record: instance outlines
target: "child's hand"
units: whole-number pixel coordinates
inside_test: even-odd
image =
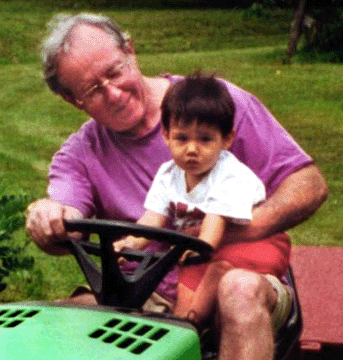
[[[128,236],[123,239],[115,242],[114,241],[113,246],[115,252],[120,252],[125,249],[128,249],[141,250],[147,247],[150,243],[150,241],[144,238],[140,237],[140,238],[132,236]]]
[[[144,238],[140,238],[132,236],[129,236],[121,240],[117,241],[113,243],[113,247],[115,252],[119,253],[123,250],[126,249],[141,250],[148,246],[150,243],[150,241]],[[126,261],[125,257],[121,257],[117,260],[119,265],[123,265]]]
[[[184,262],[189,258],[197,258],[199,257],[199,253],[196,252],[192,250],[186,250],[183,254],[178,263],[180,264],[178,265],[184,265]]]

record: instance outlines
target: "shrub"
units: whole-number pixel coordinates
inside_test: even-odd
[[[342,48],[343,40],[343,7],[335,7],[333,6],[322,9],[317,10],[315,16],[319,23],[318,34],[314,42],[309,50],[320,53],[332,54],[332,60],[337,61],[343,61],[343,46]]]
[[[309,60],[336,62],[343,62],[343,49],[342,45],[343,41],[343,7],[342,1],[327,0],[322,4],[316,4],[316,1],[310,2],[307,12],[313,20],[311,27],[307,29],[309,36],[306,36],[306,41],[300,53],[300,57]]]
[[[13,232],[23,226],[24,222],[24,211],[29,201],[29,197],[24,195],[6,195],[0,188],[0,291],[5,290],[6,284],[2,281],[12,272],[14,272],[20,269],[30,269],[33,267],[34,261],[32,257],[23,255],[23,251],[26,245],[21,246],[17,245],[13,246],[10,241],[12,237]]]

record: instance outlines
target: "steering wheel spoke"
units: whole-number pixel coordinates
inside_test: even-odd
[[[69,245],[94,293],[101,304],[131,308],[140,308],[165,276],[177,263],[185,251],[189,249],[199,253],[198,260],[205,261],[209,259],[212,249],[210,245],[194,237],[187,236],[170,230],[139,225],[125,222],[91,219],[79,219],[75,220],[65,220],[66,231],[75,231],[91,233],[97,233],[100,238],[100,245],[87,242],[79,243],[72,239]],[[127,235],[143,236],[148,239],[168,243],[172,245],[169,250],[164,253],[153,253],[149,251],[126,249],[119,253],[115,252],[112,245],[114,241]],[[130,261],[138,261],[138,265],[132,275],[127,275],[121,271],[117,259],[122,256]],[[89,255],[98,255],[101,259],[101,269],[95,264]]]

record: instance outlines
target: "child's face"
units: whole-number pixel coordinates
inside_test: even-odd
[[[232,144],[234,137],[234,132],[230,133],[227,137],[223,137],[219,129],[203,124],[199,124],[195,121],[187,126],[179,124],[172,120],[170,124],[169,132],[165,131],[163,135],[166,143],[172,153],[173,158],[177,165],[183,169],[186,173],[186,179],[191,181],[195,186],[213,168],[219,156],[221,150],[228,150]]]

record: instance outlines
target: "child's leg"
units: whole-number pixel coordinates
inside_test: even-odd
[[[187,318],[187,316],[192,304],[195,292],[183,284],[183,283],[179,282],[178,284],[177,293],[177,299],[173,312],[173,314],[182,318]]]
[[[195,292],[193,300],[190,311],[194,314],[195,318],[194,320],[198,323],[205,321],[212,312],[215,305],[217,294],[217,290],[219,282],[223,275],[225,275],[229,270],[233,268],[228,262],[224,260],[214,261],[210,263],[201,282]]]
[[[281,277],[286,270],[289,263],[290,250],[291,248],[289,237],[285,234],[277,234],[263,241],[249,242],[240,242],[227,244],[218,250],[214,255],[211,262],[207,264],[185,266],[181,271],[178,290],[178,299],[174,311],[176,315],[192,319],[199,323],[206,319],[206,316],[210,315],[215,301],[218,283],[222,276],[228,271],[233,268],[241,268],[246,269],[264,274],[271,274],[277,277]]]
[[[214,261],[207,265],[205,269],[200,266],[198,270],[204,272],[197,287],[192,289],[183,284],[187,282],[187,277],[190,275],[194,275],[194,266],[191,270],[188,266],[181,270],[180,280],[178,288],[178,296],[174,311],[175,315],[195,321],[199,324],[206,320],[211,313],[215,304],[218,283],[223,275],[233,267],[223,259],[218,261]]]

